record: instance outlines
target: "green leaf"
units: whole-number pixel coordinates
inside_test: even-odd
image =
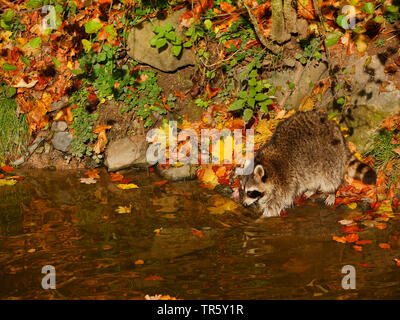
[[[342,35],[342,33],[340,32],[333,32],[329,34],[328,35],[325,40],[325,43],[326,47],[330,47],[337,43],[337,42],[340,38]]]
[[[247,92],[245,91],[239,91],[238,93],[238,97],[242,99],[246,99],[247,97]]]
[[[253,109],[254,109],[255,103],[256,102],[254,98],[250,98],[247,100],[247,104]]]
[[[260,101],[264,101],[269,98],[268,97],[268,96],[262,93],[258,93],[255,97],[255,100],[259,102]]]
[[[30,65],[29,59],[25,57],[21,57],[21,59],[27,66],[31,66]]]
[[[212,21],[208,19],[204,21],[204,25],[207,30],[210,30],[212,26]]]
[[[52,56],[51,55],[52,62],[53,60],[54,65],[56,68],[60,68],[60,61],[56,58]]]
[[[7,97],[11,98],[15,95],[17,91],[15,87],[9,87],[8,86],[7,91],[6,93]]]
[[[361,9],[368,14],[373,14],[375,10],[374,4],[371,2],[367,2],[369,3],[365,3],[363,7]]]
[[[373,21],[379,24],[382,24],[385,20],[383,16],[379,15],[375,17],[374,17]]]
[[[90,52],[90,51],[92,47],[92,43],[89,41],[85,39],[82,39],[81,41],[83,45],[84,49],[86,53]]]
[[[17,69],[17,67],[13,65],[6,63],[4,64],[2,65],[4,66],[2,66],[4,70],[9,71],[13,71]]]
[[[343,105],[345,103],[345,99],[344,98],[340,98],[336,101],[339,105]]]
[[[150,41],[151,46],[156,46],[157,40],[160,38],[158,36],[154,36]]]
[[[347,30],[349,26],[348,24],[348,20],[347,16],[343,15],[339,15],[336,19],[336,23],[342,28],[346,30]]]
[[[13,10],[9,9],[8,9],[3,13],[2,17],[2,21],[3,20],[7,23],[9,23],[13,21],[15,17],[15,12]]]
[[[174,28],[171,22],[168,22],[165,26],[164,28],[166,32],[168,32],[174,30]]]
[[[182,50],[182,46],[172,46],[171,52],[172,50],[173,55],[178,56],[180,55],[178,54],[180,54]]]
[[[102,26],[100,22],[95,20],[90,20],[92,21],[88,21],[85,26],[85,32],[89,34],[96,33],[100,30]]]
[[[40,45],[42,41],[43,40],[39,37],[37,37],[33,39],[28,42],[29,46],[34,49],[37,49]]]
[[[243,115],[243,119],[246,123],[247,122],[252,118],[253,114],[253,110],[252,110],[248,108],[244,110]]]
[[[190,41],[188,41],[184,43],[183,46],[183,47],[188,48],[192,47],[193,45],[194,44]]]
[[[239,99],[239,100],[234,101],[231,105],[228,110],[230,111],[234,111],[242,109],[244,107],[246,100]]]
[[[390,5],[388,6],[387,6],[384,8],[385,12],[393,13],[397,13],[399,11],[399,7],[398,6]]]
[[[175,31],[171,31],[167,33],[166,33],[165,37],[167,37],[165,38],[171,41],[175,41],[176,40],[176,36]]]
[[[163,47],[167,44],[167,40],[164,38],[159,38],[158,40],[157,38],[155,45],[157,49],[159,49]]]
[[[42,4],[43,1],[41,0],[29,0],[27,4],[28,7],[35,8],[39,8]]]
[[[337,116],[338,114],[338,112],[332,112],[334,113],[330,113],[328,116],[328,119],[331,120]]]

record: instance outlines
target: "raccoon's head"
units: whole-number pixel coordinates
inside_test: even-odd
[[[265,203],[269,201],[273,193],[273,184],[268,179],[267,173],[262,165],[259,164],[255,166],[252,174],[244,177],[242,181],[242,190],[243,194],[242,201],[244,206],[247,207],[261,203]]]

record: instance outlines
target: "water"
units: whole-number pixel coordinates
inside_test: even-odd
[[[169,183],[160,187],[153,183],[162,180],[153,173],[131,171],[124,174],[141,188],[121,191],[104,170],[97,184],[88,185],[80,183],[83,172],[28,171],[19,173],[26,178],[13,186],[0,187],[0,299],[143,299],[147,295],[161,294],[184,299],[400,299],[400,269],[392,259],[400,257],[400,225],[397,218],[390,219],[385,230],[367,228],[359,234],[361,239],[373,240],[372,244],[365,245],[362,252],[355,251],[350,244],[341,244],[332,240],[332,235],[341,235],[341,226],[337,221],[355,213],[346,207],[335,210],[310,202],[289,210],[287,217],[270,218],[260,222],[251,217],[249,212],[213,191],[200,187],[196,181]],[[53,265],[56,269],[56,290],[44,290],[41,285],[43,265]],[[344,290],[341,285],[343,276],[342,267],[349,264],[356,268],[356,290]],[[131,213],[116,213],[118,206],[131,206]],[[391,243],[390,250],[379,248],[378,243]]]

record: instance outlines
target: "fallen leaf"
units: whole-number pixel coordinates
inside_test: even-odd
[[[140,259],[138,260],[137,260],[133,263],[136,265],[143,265],[144,263],[144,261]]]
[[[391,248],[389,244],[385,243],[381,243],[380,242],[379,247],[385,249],[390,249]]]
[[[133,189],[140,188],[135,184],[118,184],[117,187],[124,190],[129,189]]]
[[[127,207],[128,206],[119,206],[115,211],[122,214],[127,213],[131,213],[131,206]]]
[[[157,275],[151,275],[147,277],[143,280],[149,281],[150,279],[150,281],[155,280],[163,280],[165,279]]]
[[[90,178],[97,179],[101,178],[100,177],[99,174],[99,170],[95,169],[91,169],[93,170],[89,170],[84,173],[86,175]]]
[[[341,243],[346,243],[346,238],[342,236],[342,237],[337,236],[333,236],[333,240]]]
[[[354,245],[353,247],[356,251],[360,251],[361,252],[362,251],[362,247],[360,246]]]
[[[350,234],[345,237],[345,238],[348,243],[351,243],[357,241],[359,238],[360,237],[356,234]]]
[[[377,223],[379,224],[375,225],[375,227],[381,230],[387,229],[385,228],[387,227],[386,224],[381,223]]]
[[[203,235],[202,231],[201,231],[194,229],[193,228],[192,233],[200,238],[203,238],[204,235]]]
[[[154,183],[155,185],[160,186],[164,185],[168,183],[168,180],[161,180],[163,181],[158,181]]]

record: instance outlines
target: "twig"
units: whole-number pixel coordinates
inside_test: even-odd
[[[257,36],[260,41],[264,47],[265,47],[269,50],[276,55],[280,51],[280,47],[278,46],[273,45],[267,42],[258,25],[257,19],[255,17],[251,11],[251,10],[243,0],[240,0],[240,2],[246,9],[248,13],[250,20],[252,23],[254,27]]]

